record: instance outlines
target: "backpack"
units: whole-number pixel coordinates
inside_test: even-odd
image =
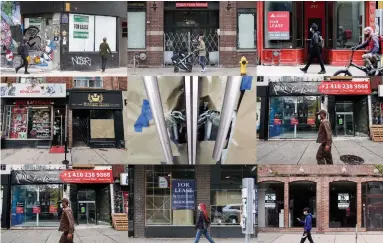
[[[20,44],[17,48],[17,54],[20,55],[23,53],[23,46],[21,45]]]
[[[318,42],[319,47],[323,49],[324,47],[324,40],[322,36],[318,34],[319,44]]]

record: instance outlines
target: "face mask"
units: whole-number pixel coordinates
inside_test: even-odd
[[[310,32],[313,32],[313,30],[314,29],[310,28]]]
[[[305,212],[304,211],[304,215],[307,215],[309,213]]]

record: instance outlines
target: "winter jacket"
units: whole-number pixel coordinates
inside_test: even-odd
[[[318,134],[317,143],[325,144],[326,145],[331,146],[332,142],[332,132],[330,122],[326,119],[324,120],[322,120],[320,124]]]
[[[369,38],[363,43],[356,47],[357,51],[359,49],[365,48],[367,47],[368,52],[372,54],[378,54],[379,50],[379,38],[377,36],[373,35]]]
[[[311,39],[310,45],[310,49],[321,47],[319,41],[320,33],[319,31],[315,31],[312,36]]]
[[[300,220],[300,222],[304,224],[304,231],[306,232],[310,232],[312,228],[312,216],[309,212],[309,214],[307,214],[304,221]]]
[[[103,56],[107,56],[108,53],[108,51],[110,55],[112,53],[109,46],[107,42],[106,43],[105,41],[101,43],[99,48],[100,50],[100,55]]]
[[[200,211],[197,222],[195,228],[198,229],[207,229],[208,227],[208,223],[207,223],[205,218],[204,213],[203,211]]]

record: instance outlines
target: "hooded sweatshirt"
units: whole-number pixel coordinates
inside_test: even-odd
[[[311,30],[312,28],[314,32],[313,33],[312,38],[311,36],[310,48],[315,48],[320,47],[319,43],[319,39],[320,33],[318,30],[318,27],[314,22],[311,27]]]
[[[312,214],[310,213],[309,212],[306,216],[304,221],[301,220],[300,222],[304,224],[304,231],[309,232],[311,231],[312,227]]]

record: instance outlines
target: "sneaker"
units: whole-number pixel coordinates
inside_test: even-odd
[[[24,74],[31,74],[28,72],[24,72]]]
[[[307,69],[304,68],[300,68],[300,69],[303,73],[307,73]]]
[[[201,74],[202,73],[206,71],[206,68],[205,68],[201,70]]]
[[[326,70],[322,70],[317,74],[326,74]]]

